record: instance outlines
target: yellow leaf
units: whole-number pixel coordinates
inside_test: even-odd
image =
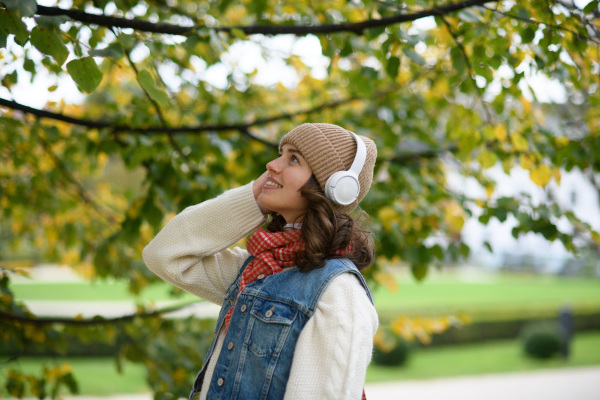
[[[186,375],[187,377],[186,371],[183,367],[179,366],[171,373],[174,384],[179,385],[186,381]]]
[[[449,80],[447,79],[438,79],[440,80],[436,80],[436,82],[433,87],[432,90],[438,97],[442,97],[450,92]]]
[[[550,168],[545,164],[541,164],[530,171],[530,178],[537,186],[543,187],[547,185],[550,180],[552,174]]]
[[[398,220],[398,215],[396,211],[392,207],[386,206],[380,209],[378,213],[379,218],[382,222],[384,229],[389,231],[392,227],[392,222],[397,222]]]
[[[523,97],[520,98],[524,113],[527,115],[531,113],[532,106],[530,102]]]
[[[393,293],[398,291],[398,286],[397,282],[395,278],[392,274],[382,271],[378,271],[374,273],[374,277],[375,281],[379,283],[385,287],[389,291]]]
[[[526,154],[522,154],[520,157],[520,164],[519,162],[520,167],[526,170],[531,170],[533,166],[533,158]]]
[[[600,234],[596,231],[592,231],[591,233],[592,239],[593,239],[595,243],[600,243]]]
[[[511,142],[515,151],[523,151],[523,152],[528,150],[528,145],[526,139],[516,133],[512,133],[510,134]]]
[[[553,176],[556,182],[556,183],[560,185],[561,179],[561,172],[559,168],[554,168],[553,171]]]
[[[100,168],[104,168],[109,158],[107,154],[103,152],[99,152],[98,155],[98,163]]]
[[[33,333],[32,336],[33,341],[38,343],[42,343],[45,341],[46,337],[44,332],[36,329]]]
[[[60,264],[65,265],[73,265],[79,261],[79,252],[74,249],[70,249],[65,252],[60,262]]]
[[[12,296],[6,293],[1,293],[0,296],[0,300],[3,304],[8,305],[12,302]]]
[[[59,366],[59,371],[61,375],[68,375],[68,374],[72,373],[72,366],[68,363],[64,363]]]
[[[556,144],[559,146],[566,146],[569,142],[569,141],[568,137],[564,136],[560,136],[560,137],[555,138]]]
[[[485,148],[478,152],[477,159],[478,161],[481,165],[483,169],[487,169],[492,167],[497,163],[498,159],[497,155],[493,152],[487,151]]]
[[[454,202],[450,202],[444,209],[444,220],[446,224],[451,230],[452,232],[457,233],[461,231],[464,225],[465,221],[464,215],[465,217],[464,211],[460,205]]]
[[[497,125],[494,130],[495,137],[500,141],[503,141],[507,139],[507,133],[506,126],[504,125]]]

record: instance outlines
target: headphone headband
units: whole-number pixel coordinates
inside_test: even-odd
[[[329,177],[325,185],[325,194],[328,199],[335,204],[340,205],[350,205],[358,198],[360,191],[359,175],[363,168],[366,158],[367,153],[365,144],[354,132],[347,130],[355,140],[357,145],[357,151],[353,162],[349,170],[336,172]]]
[[[350,170],[355,172],[357,176],[360,175],[365,162],[367,153],[365,144],[353,131],[346,130],[351,134],[355,140],[357,145],[357,152],[354,160],[350,168]]]

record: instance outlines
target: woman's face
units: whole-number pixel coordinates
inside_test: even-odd
[[[267,183],[263,186],[262,191],[257,200],[264,207],[272,211],[280,214],[288,223],[301,221],[308,207],[308,200],[302,196],[299,190],[306,184],[312,175],[312,171],[306,161],[295,147],[289,144],[285,144],[282,148],[282,152],[280,156],[266,165],[268,174]]]

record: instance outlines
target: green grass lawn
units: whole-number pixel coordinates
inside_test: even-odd
[[[481,344],[425,348],[420,348],[413,351],[406,365],[399,367],[384,367],[371,365],[367,372],[367,383],[447,377],[493,373],[498,373],[581,366],[600,365],[600,332],[577,334],[572,347],[572,357],[568,360],[554,359],[546,361],[537,361],[525,358],[521,351],[520,342],[516,340],[498,341]],[[10,366],[18,366],[23,372],[39,373],[45,364],[69,362],[73,368],[74,374],[79,383],[81,395],[106,396],[110,395],[149,392],[145,380],[145,368],[139,364],[125,363],[123,374],[119,374],[116,370],[113,358],[72,358],[63,359],[39,358],[23,358]],[[0,387],[3,387],[5,377],[4,370],[8,364],[0,364]],[[0,397],[4,394],[0,388]]]
[[[374,294],[376,306],[381,318],[385,319],[401,313],[411,315],[439,315],[460,312],[468,314],[478,321],[493,319],[511,318],[517,315],[523,317],[554,316],[561,307],[568,305],[574,309],[583,311],[600,310],[600,278],[575,277],[563,278],[552,276],[500,275],[491,275],[480,281],[468,282],[449,277],[440,279],[426,279],[422,284],[410,278],[399,279],[399,289],[395,292],[391,292],[382,287],[378,288]]]
[[[154,300],[156,301],[174,299],[170,294],[174,287],[166,283],[160,283],[152,285],[142,291],[139,296],[134,296],[128,292],[127,283],[123,282],[115,282],[97,281],[99,282],[80,283],[76,282],[70,283],[39,283],[13,282],[11,286],[16,298],[20,300],[62,300],[85,301],[114,301],[137,300]],[[190,294],[182,292],[179,300],[193,300],[198,298]]]
[[[424,348],[415,349],[410,355],[406,365],[398,367],[388,367],[371,365],[367,372],[367,382],[378,382],[437,378],[457,376],[513,372],[555,368],[562,368],[579,366],[600,365],[600,332],[588,332],[577,334],[572,344],[570,359],[565,360],[559,358],[541,361],[527,358],[523,355],[521,342],[517,340],[503,340],[477,344]]]
[[[565,305],[569,305],[577,310],[600,310],[600,279],[581,277],[562,278],[551,276],[503,275],[490,275],[481,281],[469,282],[451,277],[427,278],[423,283],[415,282],[411,277],[399,278],[399,289],[395,292],[391,292],[382,287],[375,290],[374,296],[377,309],[383,319],[399,314],[418,315],[435,315],[462,312],[472,315],[474,320],[495,319],[506,317],[513,317],[516,313],[523,317],[529,316],[555,315],[557,310]],[[69,300],[80,301],[147,300],[165,300],[170,299],[171,286],[165,283],[155,284],[146,289],[137,297],[133,297],[129,294],[125,283],[94,282],[87,283],[12,283],[12,289],[19,300]],[[197,300],[195,296],[184,293],[180,300],[190,301]]]

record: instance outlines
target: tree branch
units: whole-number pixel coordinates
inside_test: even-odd
[[[291,119],[297,116],[316,113],[326,109],[333,108],[355,101],[365,100],[355,96],[347,98],[291,113],[285,113],[277,116],[257,119],[252,122],[244,124],[234,124],[187,126],[165,129],[161,127],[137,128],[124,125],[111,124],[107,122],[79,119],[48,111],[33,108],[11,101],[0,98],[0,105],[9,108],[44,118],[62,121],[81,126],[99,129],[108,128],[112,129],[116,140],[118,140],[117,132],[126,132],[144,134],[159,134],[169,132],[176,134],[197,134],[209,132],[237,131],[251,139],[273,148],[277,148],[278,144],[266,140],[250,132],[250,128],[264,125],[281,120]],[[449,148],[397,155],[386,161],[402,163],[425,158],[434,158],[445,152],[456,152],[454,146]],[[374,97],[378,97],[394,91],[395,87],[374,93]],[[387,160],[377,160],[382,162]]]
[[[131,28],[138,31],[174,35],[189,36],[194,34],[201,29],[206,29],[229,33],[234,29],[242,30],[246,35],[257,34],[273,35],[290,34],[301,36],[311,34],[320,35],[341,32],[350,32],[360,35],[367,29],[387,26],[399,23],[412,21],[431,16],[438,16],[491,2],[495,2],[499,0],[469,0],[461,2],[452,3],[413,13],[396,15],[379,19],[372,19],[354,23],[327,24],[308,26],[264,25],[248,26],[224,27],[192,26],[182,26],[165,23],[156,23],[135,19],[92,14],[77,10],[71,10],[54,7],[38,6],[37,15],[54,16],[65,15],[73,20],[88,24],[93,24],[108,27]]]
[[[309,109],[302,110],[292,113],[286,113],[271,117],[259,118],[252,122],[241,124],[221,124],[174,127],[169,128],[159,127],[153,127],[139,128],[126,125],[111,124],[110,122],[89,120],[76,118],[53,112],[37,109],[8,100],[0,98],[0,106],[9,108],[40,117],[61,121],[80,126],[98,129],[108,128],[112,129],[114,133],[126,132],[150,135],[167,133],[178,134],[196,134],[206,132],[238,131],[250,138],[272,147],[277,147],[276,143],[269,142],[254,135],[250,134],[248,130],[252,127],[261,126],[274,122],[282,120],[288,120],[301,115],[305,115],[317,113],[323,110],[333,108],[358,100],[362,100],[360,97],[352,96],[345,99],[323,104]],[[377,92],[375,96],[383,95],[391,90]]]
[[[130,321],[136,318],[146,318],[153,317],[181,310],[189,306],[192,303],[186,303],[168,307],[162,309],[144,313],[138,313],[130,314],[114,318],[103,318],[99,316],[86,319],[80,319],[60,317],[35,317],[15,314],[0,310],[0,321],[4,320],[17,322],[39,326],[42,325],[61,324],[82,326],[99,325],[103,325]]]

